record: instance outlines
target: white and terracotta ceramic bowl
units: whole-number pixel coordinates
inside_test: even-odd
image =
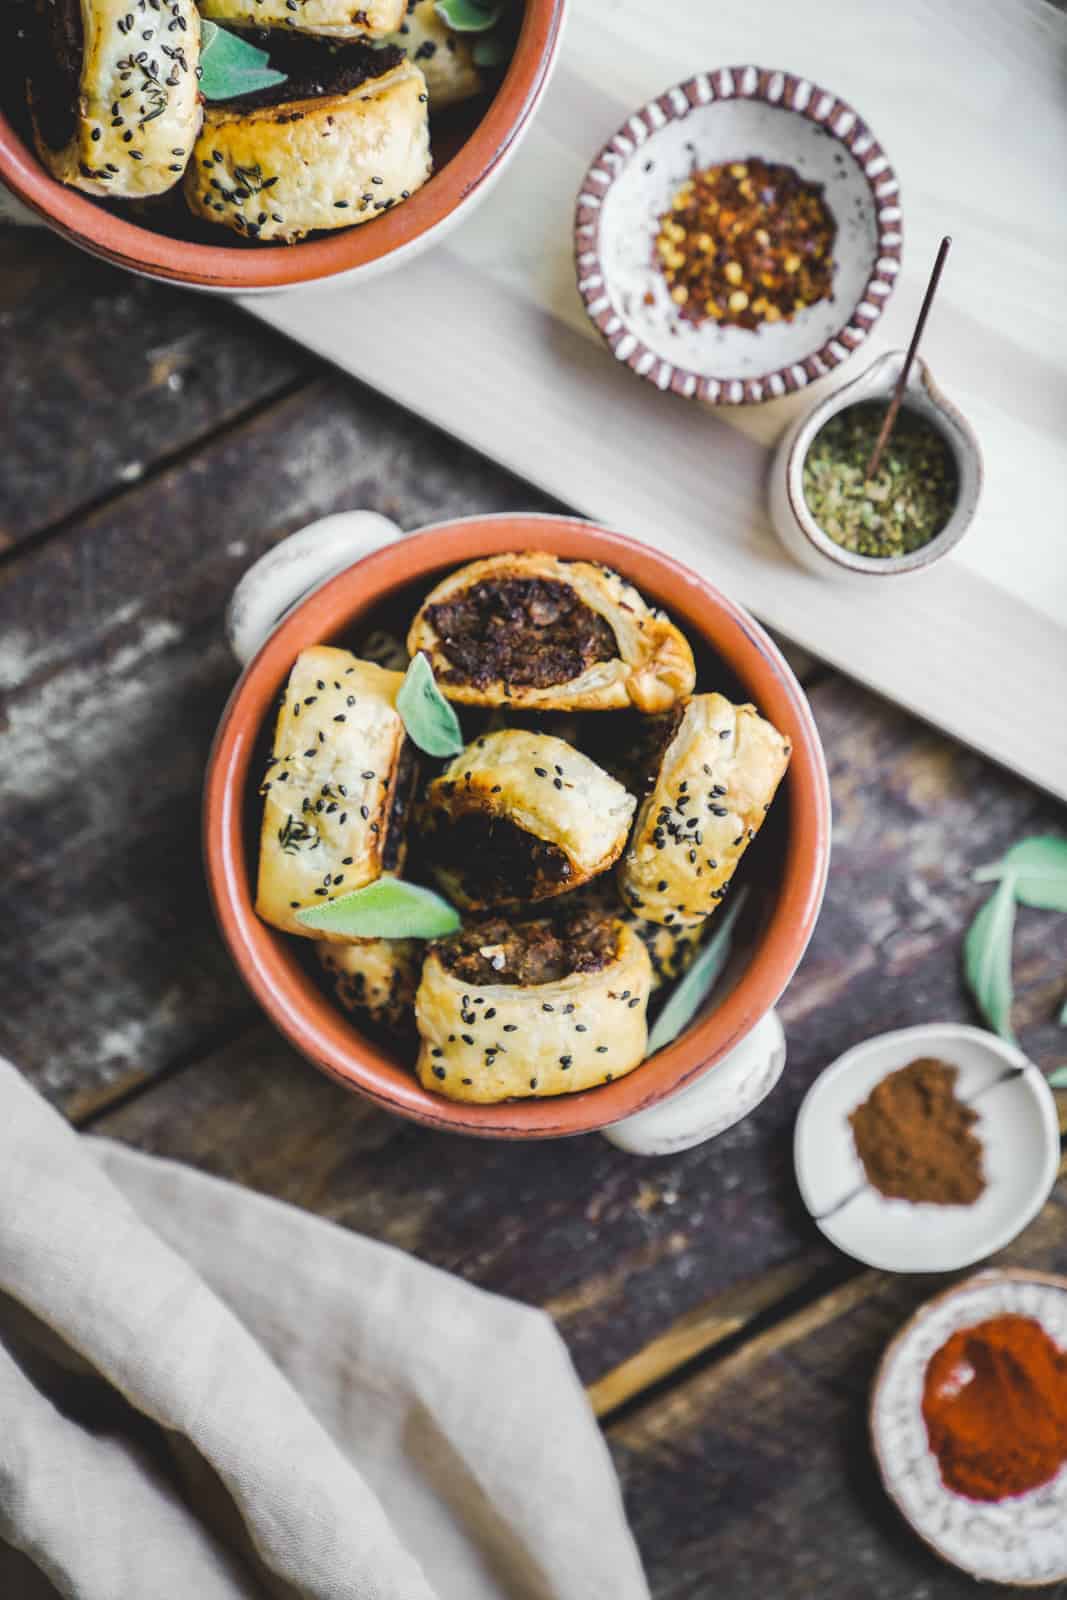
[[[855,111],[831,92],[788,72],[747,65],[700,73],[667,91],[631,115],[593,160],[580,189],[574,223],[578,290],[592,320],[618,360],[661,389],[718,404],[758,403],[803,388],[845,360],[866,338],[893,288],[900,266],[902,236],[898,181],[880,144]],[[765,324],[757,331],[686,323],[679,315],[653,257],[658,224],[679,184],[695,169],[754,156],[793,167],[802,177],[822,184],[838,227],[833,298],[805,309],[789,323]]]
[[[979,1274],[925,1303],[888,1345],[875,1378],[870,1407],[870,1426],[875,1456],[886,1490],[912,1528],[943,1559],[980,1581],[1034,1587],[1067,1581],[1067,1468],[1046,1485],[999,1502],[976,1502],[946,1488],[930,1446],[921,1409],[925,1371],[932,1356],[957,1331],[993,1317],[1014,1313],[1035,1319],[1060,1346],[1067,1349],[1067,1278],[1006,1268]]]

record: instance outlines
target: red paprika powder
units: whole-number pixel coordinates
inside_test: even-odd
[[[955,1332],[930,1360],[925,1375],[922,1409],[931,1448],[938,1461],[943,1482],[952,1491],[978,1501],[996,1501],[1032,1490],[1054,1478],[1067,1457],[1067,1356],[1035,1319],[1008,1313]]]

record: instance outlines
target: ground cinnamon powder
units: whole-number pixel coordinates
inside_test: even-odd
[[[982,1144],[972,1130],[979,1114],[956,1097],[957,1067],[932,1058],[921,1058],[887,1075],[849,1117],[857,1150],[869,1182],[885,1196],[945,1205],[973,1204],[986,1187]]]
[[[931,1448],[937,1458],[943,1481],[952,1491],[978,1501],[996,1501],[1032,1490],[1054,1478],[1067,1458],[1067,1356],[1035,1319],[1009,1313],[956,1332],[931,1358],[925,1374],[922,1410]]]

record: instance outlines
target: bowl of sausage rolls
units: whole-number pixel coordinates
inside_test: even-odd
[[[753,619],[700,577],[644,544],[575,519],[509,515],[443,524],[376,550],[294,604],[247,665],[222,716],[209,764],[203,812],[206,871],[220,927],[242,975],[277,1027],[322,1071],[398,1113],[441,1128],[495,1137],[551,1137],[607,1128],[653,1107],[710,1072],[766,1019],[802,957],[821,903],[829,857],[829,799],[824,754],[803,692],[778,649]],[[715,972],[704,990],[686,992],[707,967]]]
[[[150,276],[221,291],[275,291],[336,276],[380,273],[436,241],[485,194],[516,149],[547,83],[560,37],[564,0],[153,0],[11,0],[7,17],[10,47],[0,70],[0,180],[63,236],[112,262]]]

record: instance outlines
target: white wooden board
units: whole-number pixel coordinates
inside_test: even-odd
[[[748,0],[739,7],[689,0],[574,0],[557,73],[523,148],[487,201],[444,245],[381,280],[245,302],[250,311],[591,517],[637,535],[690,563],[787,637],[1067,800],[1067,96],[1062,75],[1067,18],[1042,0],[822,0]],[[754,408],[712,410],[663,394],[615,364],[585,319],[573,282],[571,228],[574,197],[591,156],[635,106],[695,71],[748,61],[805,74],[854,104],[883,144],[901,180],[905,241],[904,272],[877,333],[842,369],[802,395]],[[939,236],[951,231],[954,249],[923,348],[938,383],[972,420],[985,450],[987,483],[979,518],[956,559],[870,594],[846,590],[798,569],[781,550],[765,515],[765,479],[771,444],[810,396],[855,374],[882,349],[905,344]]]

